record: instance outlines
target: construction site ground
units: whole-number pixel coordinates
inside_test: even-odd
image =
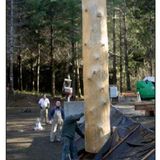
[[[45,129],[42,131],[34,131],[33,129],[35,125],[36,119],[39,115],[39,109],[37,105],[37,102],[39,97],[31,95],[23,95],[19,94],[11,97],[7,97],[6,112],[6,159],[9,160],[60,160],[61,152],[61,143],[57,142],[51,143],[49,140],[49,136],[51,127],[52,126],[48,124],[43,126]],[[155,130],[155,116],[145,116],[145,115],[144,111],[135,111],[134,106],[135,105],[119,104],[114,105],[114,106],[126,115],[132,118],[136,121],[144,125],[144,126],[153,130]],[[52,98],[51,103],[54,103],[54,100]]]

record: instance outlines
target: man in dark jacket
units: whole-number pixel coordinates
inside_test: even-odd
[[[80,114],[72,115],[65,118],[62,130],[62,145],[63,143],[62,151],[62,155],[61,160],[78,160],[77,150],[74,142],[75,132],[76,132],[83,138],[84,138],[84,134],[82,132],[79,128],[77,123],[84,114],[82,113]]]

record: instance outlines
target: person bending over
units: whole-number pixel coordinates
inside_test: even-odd
[[[62,129],[62,153],[61,160],[78,160],[77,149],[75,143],[74,144],[75,132],[77,132],[83,139],[84,137],[84,135],[78,126],[77,121],[81,120],[80,119],[84,114],[82,113],[80,114],[72,115],[65,118],[64,123]]]

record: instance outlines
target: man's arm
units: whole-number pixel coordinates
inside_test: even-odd
[[[78,134],[83,138],[84,138],[84,134],[83,133],[78,126],[77,124],[76,126],[76,130],[75,130],[77,133]]]
[[[80,119],[84,114],[85,113],[81,113],[79,114],[71,115],[67,117],[66,117],[65,121],[67,121],[67,123],[72,123],[80,120]]]
[[[41,103],[42,99],[41,98],[38,102],[38,106],[41,108],[42,108],[41,105],[42,101]]]
[[[64,111],[65,110],[61,109],[62,118],[64,121],[65,116],[64,118]]]
[[[48,102],[46,103],[48,104],[47,107],[50,108],[50,102],[48,98],[47,99]]]
[[[55,108],[50,111],[50,113],[52,119],[55,112]]]

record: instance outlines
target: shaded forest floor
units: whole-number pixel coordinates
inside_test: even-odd
[[[41,131],[34,131],[33,129],[35,125],[36,118],[39,117],[39,109],[37,105],[37,100],[38,102],[39,97],[30,95],[20,95],[20,94],[7,99],[6,114],[6,156],[7,160],[60,160],[61,150],[61,146],[60,142],[50,143],[49,138],[49,136],[51,125],[46,125],[44,126],[45,130]],[[155,130],[155,117],[145,116],[144,116],[143,112],[135,112],[133,106],[122,106],[116,105],[116,107],[126,115],[141,123],[147,127],[152,129]],[[51,99],[51,103],[55,103],[53,99]],[[30,109],[28,110],[32,112],[26,112],[26,109]]]

